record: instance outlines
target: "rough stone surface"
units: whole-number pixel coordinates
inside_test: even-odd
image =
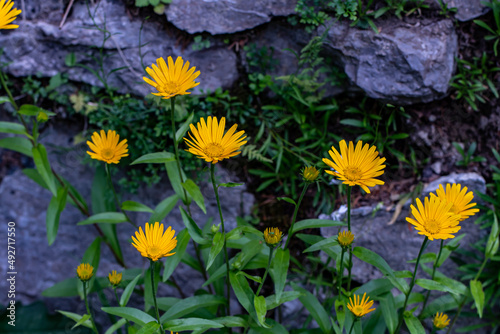
[[[126,67],[108,76],[108,84],[122,93],[133,93],[139,95],[145,95],[155,90],[141,79],[146,74],[142,69],[140,56],[142,52],[144,65],[150,67],[158,57],[182,57],[189,60],[201,73],[197,80],[201,83],[193,92],[207,89],[214,90],[219,87],[230,87],[238,78],[236,66],[237,59],[235,54],[222,43],[216,44],[210,48],[194,52],[189,44],[185,49],[172,34],[168,34],[163,27],[155,23],[145,22],[141,37],[142,48],[139,52],[139,37],[141,21],[128,19],[123,2],[115,0],[101,0],[96,7],[90,7],[97,25],[103,27],[104,20],[111,35],[104,44],[105,56],[103,67],[107,76],[112,69]],[[40,73],[44,76],[52,76],[60,72],[67,72],[71,80],[100,86],[104,85],[89,71],[80,67],[66,68],[64,60],[69,53],[74,52],[79,63],[97,70],[98,65],[92,57],[98,57],[98,49],[103,43],[103,33],[96,29],[89,15],[85,2],[76,2],[62,30],[58,28],[64,10],[59,1],[54,0],[45,2],[27,0],[27,21],[19,21],[20,29],[0,33],[0,44],[5,48],[1,60],[10,63],[5,70],[15,76],[26,76]]]
[[[447,6],[449,8],[456,8],[457,10],[454,16],[458,20],[463,22],[471,20],[476,18],[484,14],[489,11],[489,8],[483,5],[484,2],[490,2],[487,0],[442,0]]]
[[[168,21],[173,23],[175,26],[192,34],[205,31],[214,34],[224,34],[237,32],[253,28],[257,26],[270,21],[273,16],[287,16],[293,14],[297,0],[258,0],[254,1],[238,0],[173,0],[171,4],[166,8],[166,14]]]
[[[428,102],[445,96],[449,87],[449,82],[454,70],[454,60],[457,55],[457,38],[452,21],[447,19],[438,21],[424,20],[416,21],[412,24],[400,21],[395,17],[383,22],[377,23],[381,33],[376,34],[372,29],[362,30],[355,27],[351,27],[346,23],[334,23],[329,31],[326,41],[326,45],[330,55],[336,58],[344,69],[350,81],[372,98],[380,99],[397,104],[409,104],[421,102]]]
[[[354,209],[351,215],[351,228],[356,238],[354,246],[360,246],[374,251],[385,259],[394,270],[413,270],[414,265],[406,262],[416,258],[423,241],[424,237],[418,234],[414,228],[404,220],[409,215],[410,203],[408,202],[404,207],[397,221],[391,226],[386,224],[391,220],[394,210],[383,207],[378,211],[371,207],[363,207]],[[475,173],[466,173],[464,174],[453,174],[437,179],[425,188],[421,198],[438,188],[439,184],[454,183],[459,183],[475,193],[474,202],[480,202],[477,192],[486,192],[485,180],[481,176]],[[363,284],[372,279],[379,278],[383,276],[379,270],[372,266],[353,257],[353,278]],[[467,234],[461,241],[462,248],[475,242],[486,232],[480,230],[478,225],[474,224],[474,216],[460,224],[463,228],[458,232]],[[447,272],[449,276],[456,272],[456,265],[449,260],[444,263],[443,270]],[[329,237],[337,233],[337,229],[329,228],[322,228],[321,232],[324,237]],[[439,250],[439,241],[430,241],[426,251],[435,252]],[[345,212],[339,217],[334,211],[334,219],[344,219]]]

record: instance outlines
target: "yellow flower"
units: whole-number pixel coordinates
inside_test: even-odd
[[[440,315],[439,311],[435,316],[433,322],[434,326],[439,329],[442,329],[448,326],[450,322],[450,320],[446,314],[442,313]]]
[[[405,219],[416,228],[419,234],[427,236],[430,240],[454,238],[453,232],[454,233],[458,232],[461,228],[459,225],[459,219],[461,216],[457,214],[453,214],[449,212],[452,205],[453,204],[442,200],[435,196],[430,198],[426,196],[423,206],[421,201],[417,198],[416,202],[418,209],[413,205],[411,205],[411,213],[415,219],[408,217]]]
[[[319,172],[315,167],[311,166],[312,167],[305,167],[302,172],[302,175],[304,180],[309,182],[313,182],[318,178],[319,174]]]
[[[476,203],[470,203],[474,196],[472,191],[467,193],[467,187],[463,187],[461,190],[461,185],[455,183],[451,185],[446,183],[446,192],[441,184],[436,191],[437,196],[431,192],[430,197],[438,197],[442,200],[445,200],[452,203],[452,207],[450,208],[450,212],[454,214],[458,214],[461,216],[459,220],[462,221],[474,215],[480,210],[472,207],[476,206]]]
[[[143,232],[142,227],[139,227],[139,231],[134,232],[136,237],[132,236],[133,241],[132,245],[140,252],[143,257],[146,257],[156,262],[159,258],[171,256],[176,252],[170,253],[177,245],[177,240],[174,236],[175,232],[170,226],[164,233],[164,225],[157,222],[154,225],[146,223],[145,226],[145,233]]]
[[[346,184],[350,186],[359,185],[365,192],[370,193],[369,187],[377,185],[383,185],[384,182],[374,178],[383,174],[385,158],[378,157],[378,153],[375,146],[369,147],[369,143],[363,146],[362,141],[358,141],[355,148],[353,143],[349,141],[349,147],[343,139],[339,144],[340,148],[340,153],[332,146],[331,150],[328,152],[333,161],[324,158],[323,162],[336,171],[326,170],[326,173],[336,176]]]
[[[354,235],[350,232],[352,231],[344,231],[338,233],[338,237],[337,239],[339,244],[343,247],[347,247],[352,244],[352,243],[354,239]]]
[[[267,245],[271,247],[273,247],[277,245],[281,240],[282,236],[282,232],[277,228],[267,228],[264,232],[264,239]]]
[[[15,29],[19,27],[18,25],[12,24],[8,24],[12,22],[16,19],[16,18],[22,11],[16,8],[12,9],[12,8],[14,4],[11,0],[0,0],[0,29]]]
[[[108,278],[110,283],[114,286],[115,286],[119,285],[122,279],[122,273],[117,274],[117,272],[118,271],[114,270],[112,272],[108,274]]]
[[[354,295],[354,300],[350,296],[349,301],[349,302],[347,306],[350,311],[357,317],[362,317],[367,314],[375,310],[375,308],[370,309],[373,305],[373,301],[368,302],[369,298],[370,297],[366,297],[366,293],[364,293],[360,303],[360,296],[358,295]]]
[[[88,151],[87,152],[91,157],[93,159],[103,161],[109,164],[113,163],[118,164],[120,159],[124,157],[128,156],[128,146],[126,138],[119,143],[119,135],[116,134],[116,131],[108,130],[107,135],[102,129],[100,133],[94,132],[92,136],[92,142],[87,141],[88,146],[94,152]]]
[[[189,148],[187,151],[208,162],[212,162],[214,164],[220,161],[237,155],[241,153],[240,147],[246,143],[244,134],[244,130],[236,133],[237,124],[234,124],[224,135],[225,125],[225,117],[221,118],[220,123],[218,123],[217,118],[208,116],[206,124],[204,118],[201,118],[201,124],[199,121],[196,128],[193,124],[190,124],[191,133],[188,133],[191,139],[184,138]]]
[[[80,279],[81,280],[85,282],[91,279],[93,275],[93,270],[94,268],[89,264],[88,263],[84,264],[82,262],[77,268],[77,274]]]
[[[153,95],[160,96],[164,99],[168,99],[177,95],[183,95],[190,94],[187,90],[197,86],[200,82],[193,82],[200,75],[200,71],[195,72],[196,67],[189,68],[190,63],[188,61],[184,64],[182,57],[177,57],[174,65],[172,57],[168,56],[168,65],[166,64],[164,59],[161,57],[156,60],[157,64],[158,65],[152,64],[152,68],[146,68],[147,73],[154,79],[154,81],[144,76],[143,80],[157,89],[158,93],[152,93]]]

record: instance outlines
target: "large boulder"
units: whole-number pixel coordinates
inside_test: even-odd
[[[448,9],[456,8],[456,11],[454,17],[458,20],[463,22],[471,20],[476,18],[484,14],[489,11],[488,7],[484,5],[485,2],[489,2],[489,0],[443,0],[443,3],[447,5]]]
[[[254,1],[238,0],[214,0],[208,1],[186,0],[173,0],[166,10],[166,14],[168,21],[172,23],[178,28],[192,34],[206,31],[212,34],[225,34],[237,32],[253,28],[257,26],[270,21],[273,16],[287,16],[293,14],[297,0],[258,0]]]
[[[354,86],[363,91],[370,97],[383,100],[397,104],[408,104],[433,101],[446,95],[454,69],[458,49],[457,37],[451,20],[445,19],[437,21],[424,19],[416,21],[412,24],[401,21],[395,17],[382,22],[376,22],[380,32],[376,33],[371,29],[364,30],[356,27],[351,27],[347,22],[335,23],[331,25],[326,38],[327,53],[336,59]],[[323,33],[325,28],[321,28],[318,32]]]

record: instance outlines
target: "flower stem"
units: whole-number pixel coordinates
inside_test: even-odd
[[[87,312],[89,314],[92,325],[92,328],[95,333],[98,334],[98,333],[94,319],[91,313],[87,296],[87,290],[86,285],[87,287],[87,282],[84,282],[82,281],[84,293],[84,299]]]
[[[122,306],[120,304],[120,301],[116,290],[116,286],[113,286],[112,289],[113,289],[116,300],[118,306]],[[131,327],[131,325],[128,319],[125,318],[127,324],[127,328],[125,329],[128,333],[128,327]],[[122,329],[120,327],[120,333],[123,333]]]
[[[342,299],[341,298],[342,292],[342,282],[344,267],[344,263],[343,261],[345,252],[345,248],[343,247],[342,246],[342,250],[340,262],[340,270],[338,273],[339,284],[338,285],[338,300]]]
[[[270,249],[268,263],[264,275],[260,284],[257,290],[256,295],[258,297],[261,290],[267,277],[270,266],[272,261],[272,257],[274,252],[275,247],[273,247],[271,248]]]
[[[16,111],[19,110],[19,109],[6,83],[3,72],[0,71],[0,80],[2,84],[3,87],[7,93],[10,102]]]
[[[347,186],[347,206],[348,208],[347,213],[347,217],[348,231],[351,231],[351,186]],[[350,291],[351,289],[352,266],[352,245],[353,244],[349,245],[349,253],[348,270],[348,274],[347,291]]]
[[[284,248],[284,250],[286,250],[292,238],[294,232],[293,231],[294,225],[296,221],[297,213],[298,215],[298,210],[305,194],[309,184],[310,183],[306,182],[303,188],[302,192],[296,205],[295,208],[292,219],[292,222],[289,230],[289,234],[286,242]]]
[[[413,271],[412,279],[410,284],[408,293],[406,293],[405,297],[405,301],[399,317],[399,320],[397,328],[395,332],[395,333],[399,333],[399,331],[402,325],[404,313],[405,312],[409,297],[413,288],[415,284],[416,274],[417,273],[420,260],[422,254],[426,246],[428,241],[428,237],[426,236],[419,251],[415,266],[414,273]]]
[[[160,327],[161,333],[165,333],[164,332],[161,321],[160,320],[159,312],[157,304],[156,294],[155,290],[154,277],[154,261],[150,260],[150,267],[151,277],[152,291],[155,308],[156,315],[158,323],[160,324]]]
[[[218,188],[215,181],[215,164],[211,163],[210,172],[211,170],[211,179],[217,203],[222,228],[222,232],[224,237],[224,243],[223,245],[225,258],[226,268],[226,275],[227,297],[227,311],[226,315],[229,316],[230,314],[230,293],[229,270],[229,262],[227,249],[227,245],[225,235],[225,229],[223,216],[219,198]]]
[[[349,334],[351,334],[355,324],[358,319],[357,316],[353,321],[351,327],[349,331]]]
[[[441,239],[440,247],[437,258],[436,259],[433,265],[433,269],[431,277],[431,280],[434,280],[435,276],[436,269],[437,269],[441,254],[442,254],[442,252],[444,244],[444,239]],[[422,309],[420,315],[421,316],[424,311],[430,295],[431,290],[428,290],[425,298],[423,304]]]
[[[137,227],[126,213],[121,207],[117,194],[112,181],[111,176],[110,168],[108,163],[105,163],[105,168],[109,185],[109,186],[112,190],[116,206],[124,215],[128,222],[132,225],[137,229]]]

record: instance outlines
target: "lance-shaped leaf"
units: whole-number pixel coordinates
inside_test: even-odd
[[[146,154],[140,157],[132,162],[131,165],[139,164],[152,163],[154,164],[159,163],[164,163],[168,162],[175,161],[175,156],[173,153],[167,152],[155,152],[157,153],[152,153]]]
[[[294,290],[302,293],[302,295],[299,299],[303,305],[309,312],[314,319],[318,324],[323,332],[324,333],[330,333],[332,330],[332,325],[330,321],[329,315],[315,296],[308,291],[300,287],[294,283],[291,284]]]
[[[481,281],[474,280],[470,280],[470,289],[477,309],[478,315],[482,318],[485,300],[485,295],[483,290]]]
[[[115,224],[125,222],[127,221],[126,217],[123,213],[119,212],[102,212],[104,213],[99,213],[88,218],[78,223],[77,225],[86,225],[100,223]]]
[[[121,205],[122,210],[128,211],[139,212],[149,212],[153,214],[154,210],[147,206],[141,203],[135,201],[129,200],[128,201],[124,201]]]
[[[340,221],[336,221],[323,219],[305,219],[307,220],[302,220],[295,223],[293,228],[293,233],[295,233],[301,230],[312,228],[330,227],[333,226],[344,226],[347,224],[345,223]],[[289,232],[289,236],[292,233],[292,232]]]
[[[285,285],[289,266],[289,262],[290,258],[289,249],[284,250],[280,247],[278,247],[273,261],[274,277],[276,300],[276,302],[279,302],[281,298]]]
[[[198,186],[191,179],[187,179],[184,183],[181,184],[182,186],[187,192],[195,202],[206,215],[206,209],[205,205],[204,198]]]
[[[26,133],[24,126],[18,123],[8,122],[0,122],[0,132],[5,133],[20,134],[25,135]]]
[[[44,146],[40,144],[36,145],[38,146],[32,148],[32,153],[36,168],[42,178],[47,186],[54,196],[57,196],[57,190],[53,174],[48,159],[46,150]]]
[[[206,269],[208,270],[211,266],[213,263],[215,259],[222,249],[225,241],[225,237],[224,233],[220,232],[217,232],[214,236],[212,243],[212,246],[211,246]]]
[[[138,309],[129,307],[102,307],[101,310],[109,314],[112,314],[126,319],[134,322],[142,326],[144,326],[148,323],[157,321],[154,318],[148,314]]]
[[[409,314],[409,315],[404,316],[404,320],[407,327],[410,333],[411,334],[426,334],[426,332],[420,321],[413,314]]]
[[[206,319],[198,318],[186,318],[180,319],[170,320],[162,324],[165,329],[175,332],[181,331],[206,330],[216,328],[221,328],[225,326],[215,321]]]
[[[33,147],[31,142],[26,138],[22,137],[10,137],[6,138],[0,139],[0,147],[3,148],[18,152],[29,157],[33,157],[32,148]]]
[[[122,294],[120,298],[120,302],[119,303],[122,307],[126,306],[129,300],[138,281],[142,275],[142,274],[143,273],[139,274],[127,285]]]
[[[185,208],[180,207],[180,208],[182,219],[191,237],[196,243],[201,244],[208,244],[210,241],[203,238],[201,229],[198,226],[194,221],[187,213],[184,209]]]
[[[60,187],[57,192],[57,196],[53,196],[49,204],[46,215],[46,222],[47,236],[49,247],[54,242],[58,231],[59,221],[61,212],[63,211],[66,205],[66,200],[68,191],[68,187]]]
[[[77,323],[77,324],[82,325],[88,328],[91,328],[92,330],[92,325],[87,314],[83,316],[72,312],[70,312],[58,310],[57,312],[58,312],[71,319]],[[83,318],[84,319],[83,322],[81,322]],[[76,325],[76,323],[74,327],[73,325],[73,329]]]
[[[264,296],[254,296],[254,305],[256,312],[258,320],[258,322],[262,327],[266,328],[270,328],[272,327],[265,323],[265,317],[267,312],[266,305],[266,301]]]
[[[190,239],[190,236],[187,230],[188,229],[184,229],[178,233],[177,238],[177,245],[175,249],[175,254],[165,259],[164,269],[163,274],[163,282],[166,282],[170,277],[182,259],[186,251],[186,249]]]
[[[180,318],[193,312],[197,310],[197,309],[220,305],[226,303],[226,299],[220,296],[210,295],[199,295],[182,299],[170,307],[168,311],[160,317],[160,322],[164,323],[167,321]]]

